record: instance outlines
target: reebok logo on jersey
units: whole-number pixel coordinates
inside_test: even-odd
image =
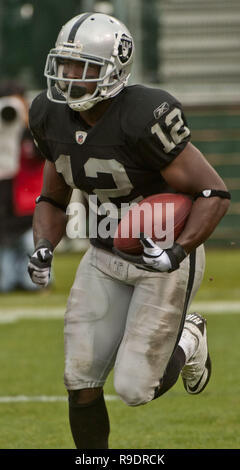
[[[163,102],[159,107],[155,109],[153,113],[156,120],[157,120],[164,114],[169,110],[169,104],[167,102]]]
[[[85,141],[87,136],[87,132],[83,131],[76,131],[75,135],[76,141],[78,144],[82,145]]]

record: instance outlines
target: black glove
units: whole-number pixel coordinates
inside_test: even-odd
[[[28,265],[28,272],[33,282],[34,283],[43,287],[47,286],[50,278],[51,266],[53,255],[53,245],[47,240],[41,239],[37,244],[34,252],[30,258]]]
[[[125,253],[121,251],[114,247],[112,251],[123,259],[129,262],[134,264],[137,268],[149,271],[156,272],[171,272],[179,268],[180,263],[187,255],[181,245],[174,243],[172,247],[164,250],[159,247],[150,237],[146,237],[142,232],[140,235],[140,241],[143,247],[143,254],[139,255],[133,255]]]

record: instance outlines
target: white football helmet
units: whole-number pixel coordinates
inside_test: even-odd
[[[98,102],[116,96],[127,84],[130,75],[134,52],[134,45],[132,37],[125,25],[115,18],[111,16],[100,13],[84,13],[73,18],[62,27],[56,42],[55,48],[50,50],[47,59],[44,74],[47,78],[48,88],[48,98],[52,101],[62,103],[67,103],[74,111],[83,111],[91,108]],[[64,59],[77,61],[81,61],[84,66],[83,73],[81,79],[65,78],[63,72],[63,63]],[[87,78],[89,64],[94,64],[99,66],[99,74],[97,78]],[[88,82],[96,82],[96,90],[91,94],[86,92],[83,84]],[[83,87],[80,86],[82,81]]]

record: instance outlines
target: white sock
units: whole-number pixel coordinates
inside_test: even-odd
[[[186,363],[189,361],[195,352],[197,348],[198,344],[198,340],[197,339],[188,329],[184,328],[183,331],[181,338],[178,345],[182,348],[185,354],[186,358]]]

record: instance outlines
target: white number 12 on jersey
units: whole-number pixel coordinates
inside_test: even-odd
[[[159,123],[156,123],[151,129],[152,134],[156,134],[162,143],[164,148],[165,153],[169,153],[173,149],[186,137],[190,134],[190,130],[185,126],[182,117],[180,108],[174,108],[170,113],[166,115],[165,121],[166,127],[170,127],[174,119],[177,118],[176,122],[173,126],[170,131],[171,141],[169,138],[164,132],[162,128]],[[183,132],[179,133],[179,131],[181,128]]]

